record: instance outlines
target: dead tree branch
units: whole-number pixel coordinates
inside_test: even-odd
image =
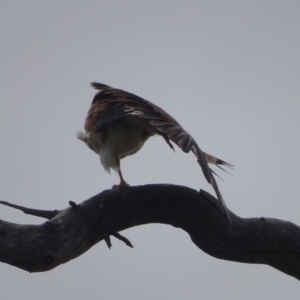
[[[40,225],[18,225],[0,220],[0,261],[31,272],[48,271],[79,256],[104,238],[109,246],[110,241],[109,236],[114,235],[131,247],[131,242],[117,232],[139,225],[151,223],[159,223],[168,224],[185,230],[190,236],[195,245],[207,253],[220,259],[249,263],[266,264],[300,280],[300,227],[290,222],[267,218],[255,218],[247,219],[241,218],[231,213],[233,225],[230,225],[219,202],[211,195],[203,191],[198,192],[186,187],[171,185],[148,185],[119,190],[106,190],[79,204],[70,201],[70,207],[60,211],[45,211],[25,208],[2,201],[0,203],[21,210],[26,213],[45,218],[50,220]]]

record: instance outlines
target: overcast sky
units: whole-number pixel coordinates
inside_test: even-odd
[[[300,114],[300,1],[163,1],[64,1],[0,1],[0,83],[0,135],[1,141],[0,164],[0,199],[25,206],[43,209],[64,209],[70,199],[80,202],[118,182],[117,174],[108,175],[100,165],[99,158],[74,136],[82,128],[94,92],[89,86],[90,81],[98,81],[137,94],[157,104],[173,115],[195,139],[203,150],[233,164],[236,169],[232,176],[218,171],[224,181],[219,186],[229,209],[241,217],[274,217],[300,224],[299,183],[300,179],[299,142]],[[184,231],[169,226],[157,224],[138,227],[122,232],[136,246],[132,250],[114,238],[112,251],[102,242],[80,257],[49,272],[31,274],[5,264],[0,265],[0,295],[1,299],[106,299],[246,299],[299,299],[300,285],[297,280],[268,266],[240,264],[216,259],[197,249]],[[155,183],[173,183],[214,192],[205,180],[194,156],[185,154],[177,147],[175,155],[161,137],[156,137],[149,140],[139,153],[122,161],[123,176],[132,185]],[[39,224],[44,221],[6,207],[0,206],[0,218],[10,222]]]

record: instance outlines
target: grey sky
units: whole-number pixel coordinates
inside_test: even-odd
[[[300,224],[299,173],[300,83],[300,1],[62,1],[0,1],[0,37],[1,41],[0,70],[0,132],[1,144],[0,165],[1,199],[25,206],[46,209],[65,208],[70,199],[80,202],[118,182],[117,174],[108,175],[100,165],[99,158],[74,136],[81,129],[94,92],[89,86],[90,81],[98,81],[132,92],[157,104],[173,115],[196,140],[202,149],[233,164],[236,169],[232,176],[218,172],[225,181],[218,184],[230,210],[243,217],[272,217],[287,220]],[[148,225],[131,229],[124,232],[136,247],[132,250],[113,238],[113,247],[110,252],[102,242],[79,258],[46,273],[30,274],[8,265],[0,264],[1,299],[19,299],[25,295],[29,299],[98,299],[259,299],[299,299],[300,286],[298,281],[268,266],[248,265],[218,260],[209,256],[195,247],[186,232],[164,225]],[[122,161],[123,176],[132,185],[151,183],[174,183],[214,192],[206,182],[193,154],[186,155],[178,149],[173,153],[160,137],[151,139],[139,153]],[[15,223],[39,223],[44,221],[1,206],[0,218]]]

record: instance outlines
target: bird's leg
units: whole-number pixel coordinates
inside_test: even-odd
[[[127,183],[126,182],[123,177],[122,174],[121,170],[119,167],[118,172],[120,179],[120,185],[118,186],[125,188],[129,187],[130,185]]]
[[[122,174],[120,167],[120,162],[119,158],[116,159],[117,163],[117,168],[118,174],[120,178],[120,184],[118,185],[113,185],[112,189],[122,189],[130,187],[131,186],[127,183],[126,182],[123,177]]]
[[[120,179],[120,184],[118,185],[113,185],[112,189],[122,189],[130,187],[131,186],[127,183],[126,182],[123,177],[120,168],[118,168],[118,172]]]

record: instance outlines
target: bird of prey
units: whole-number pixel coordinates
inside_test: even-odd
[[[230,222],[230,216],[227,208],[214,177],[215,172],[208,166],[209,163],[217,166],[223,170],[220,166],[233,167],[232,165],[207,153],[203,152],[189,133],[171,116],[161,108],[149,101],[123,90],[114,88],[104,84],[94,82],[90,85],[98,91],[94,98],[86,118],[84,127],[85,133],[81,131],[77,133],[77,138],[81,140],[92,150],[100,156],[100,160],[105,170],[109,173],[111,168],[116,171],[120,178],[120,184],[112,187],[118,189],[129,187],[123,177],[120,166],[120,160],[125,157],[134,154],[141,149],[144,144],[151,136],[158,135],[162,136],[168,145],[174,150],[171,141],[181,148],[183,152],[187,153],[192,151],[196,157],[199,164],[206,179],[212,186],[216,193],[218,199],[222,204]]]

